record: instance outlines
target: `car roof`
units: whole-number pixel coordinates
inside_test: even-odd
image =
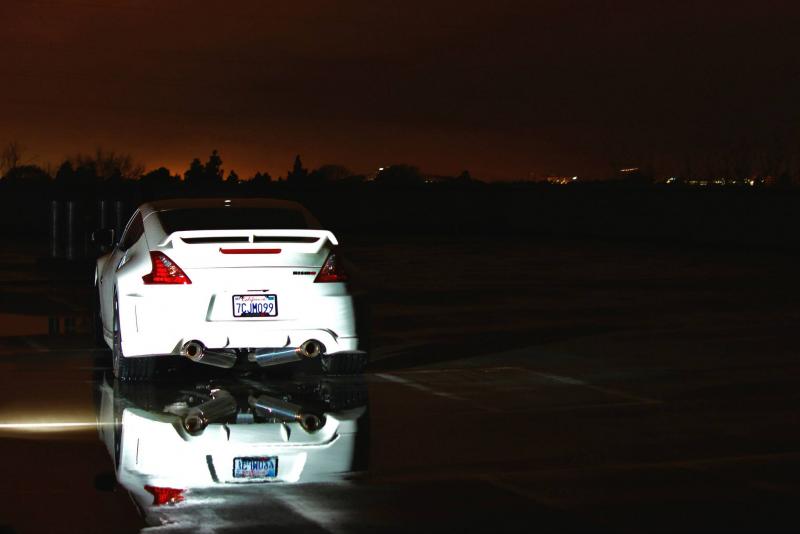
[[[272,208],[296,210],[301,212],[306,213],[305,208],[300,204],[293,201],[264,198],[185,198],[181,199],[175,199],[161,200],[145,203],[138,208],[144,218],[152,213],[175,209],[191,209],[218,208],[228,206],[244,208]]]

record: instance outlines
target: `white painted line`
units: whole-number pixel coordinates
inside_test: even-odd
[[[515,366],[501,366],[497,367],[468,367],[446,368],[422,369],[410,369],[396,372],[399,374],[434,374],[447,373],[449,374],[468,371],[471,372],[481,372],[486,373],[504,371],[522,371],[527,369]]]
[[[22,341],[36,352],[48,352],[51,350],[37,341],[27,336],[22,337]]]
[[[387,381],[396,383],[434,395],[454,400],[465,401],[468,399],[445,392],[435,390],[423,385],[405,378],[400,377],[392,374],[386,374],[380,373],[374,375]]]
[[[490,476],[481,476],[477,478],[497,488],[537,503],[543,504],[549,508],[564,509],[563,505],[549,498],[543,497],[523,488],[504,480],[498,480],[497,478]]]
[[[661,404],[660,400],[640,396],[614,389],[594,385],[579,379],[567,376],[544,373],[528,369],[526,370],[530,373],[557,383],[583,387],[609,395],[623,398],[635,401],[644,404]]]
[[[626,399],[633,402],[617,403],[602,403],[572,407],[565,407],[558,410],[584,409],[593,407],[638,405],[643,404],[661,404],[662,401],[629,393],[615,389],[598,386],[577,378],[568,376],[542,372],[519,366],[501,366],[497,367],[476,367],[437,369],[415,369],[403,371],[396,374],[374,374],[382,379],[404,384],[410,387],[438,395],[464,401],[469,400],[452,394],[439,392],[409,379],[397,376],[397,374],[407,375],[412,374],[437,374],[442,373],[453,374],[467,371],[487,373],[509,371],[530,373],[550,382],[560,384],[585,388],[602,393],[606,395]],[[481,407],[488,411],[498,411],[485,407]]]

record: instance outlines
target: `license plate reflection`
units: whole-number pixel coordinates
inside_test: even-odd
[[[277,457],[240,457],[234,458],[233,467],[233,474],[234,478],[254,479],[267,478],[273,478],[277,476],[277,471],[278,461]]]

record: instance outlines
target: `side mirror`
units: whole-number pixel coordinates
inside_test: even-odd
[[[93,243],[101,249],[111,249],[115,244],[115,230],[110,228],[105,228],[93,231],[91,237]]]

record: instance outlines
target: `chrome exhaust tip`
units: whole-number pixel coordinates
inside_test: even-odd
[[[325,349],[324,345],[320,342],[313,339],[311,339],[304,342],[300,347],[300,351],[302,356],[306,358],[313,358],[318,356],[324,353]]]
[[[309,413],[303,413],[299,416],[298,420],[302,428],[308,432],[312,433],[320,429],[324,424],[323,419],[315,414]]]
[[[202,358],[205,351],[204,345],[198,341],[194,340],[188,342],[184,344],[180,351],[181,355],[188,357],[191,361],[199,362]]]
[[[230,368],[234,366],[237,360],[237,356],[235,352],[221,351],[210,351],[199,341],[193,340],[184,344],[181,349],[180,354],[188,358],[194,362],[222,368]]]

